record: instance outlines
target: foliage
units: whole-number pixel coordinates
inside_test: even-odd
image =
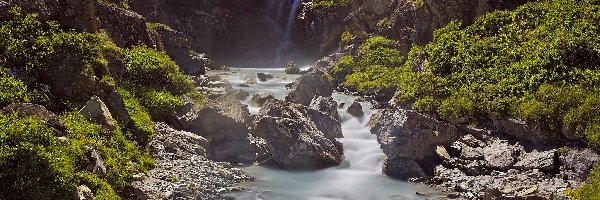
[[[131,118],[132,122],[132,126],[133,136],[135,140],[140,141],[146,141],[150,139],[154,135],[155,131],[154,125],[149,113],[146,110],[140,103],[138,99],[129,91],[121,87],[118,91],[122,98],[124,102],[126,108]]]
[[[332,10],[334,9],[346,7],[350,5],[351,4],[351,0],[313,0],[311,5],[311,9],[317,9]]]
[[[344,31],[341,36],[341,42],[344,44],[349,44],[351,40],[352,40],[354,36],[348,31]]]
[[[170,31],[176,31],[167,25],[161,23],[147,22],[146,25],[148,30],[153,31],[151,32],[156,32],[157,30],[162,29]]]
[[[6,69],[0,68],[0,107],[3,107],[11,103],[26,102],[42,103],[47,101],[47,94],[40,91],[27,86],[27,85],[17,78],[7,74]]]

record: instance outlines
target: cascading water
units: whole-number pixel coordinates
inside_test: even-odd
[[[435,194],[434,190],[425,186],[391,179],[381,173],[383,162],[385,156],[380,148],[375,135],[371,134],[367,124],[370,117],[377,110],[369,109],[368,103],[362,103],[365,116],[360,118],[353,117],[347,114],[343,108],[338,110],[342,118],[342,130],[344,138],[340,139],[344,147],[344,160],[342,164],[336,167],[315,171],[295,171],[277,170],[259,166],[254,166],[243,168],[246,173],[257,178],[257,182],[252,182],[243,186],[250,189],[235,195],[238,199],[295,200],[340,199],[348,200],[409,199],[425,199],[426,197],[414,194],[418,191]],[[231,73],[228,79],[235,89],[242,89],[248,92],[251,96],[260,92],[267,92],[282,100],[287,93],[284,85],[295,80],[300,75],[286,75],[283,69],[254,69],[244,68]],[[239,84],[243,83],[249,78],[254,78],[257,72],[269,73],[275,75],[278,79],[258,83],[249,88],[238,87]],[[351,104],[357,97],[340,94],[333,94],[334,99],[339,103]],[[250,113],[257,113],[261,108],[249,106]]]
[[[292,44],[292,36],[294,24],[294,21],[296,17],[297,12],[301,2],[301,0],[292,0],[292,4],[291,5],[289,14],[286,22],[284,31],[278,46],[276,49],[275,56],[275,64],[281,66],[283,66],[284,62],[283,57],[287,50],[288,52]]]

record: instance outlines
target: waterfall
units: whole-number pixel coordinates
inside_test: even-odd
[[[282,38],[281,39],[275,53],[275,60],[274,64],[279,66],[277,67],[283,66],[285,61],[283,59],[284,54],[289,50],[292,44],[292,36],[294,24],[294,20],[296,17],[297,12],[301,2],[301,0],[292,0],[292,4],[291,5],[289,14],[286,22],[285,27]]]

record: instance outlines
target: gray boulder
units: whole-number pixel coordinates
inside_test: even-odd
[[[276,77],[271,74],[265,73],[257,73],[257,77],[260,82],[265,82],[271,79],[275,78]]]
[[[598,154],[592,150],[587,148],[566,148],[568,149],[559,150],[559,161],[561,165],[560,170],[560,176],[566,179],[581,181],[587,180],[589,173],[597,163],[599,158]]]
[[[518,145],[511,145],[506,141],[499,140],[495,140],[492,144],[483,148],[483,155],[488,167],[492,169],[503,170],[507,170],[511,168],[515,163],[523,147]]]
[[[0,111],[0,114],[14,113],[21,117],[34,116],[46,122],[50,126],[59,130],[64,130],[67,128],[60,121],[57,115],[52,112],[48,110],[43,106],[34,104],[26,103],[19,104],[11,104],[7,106]]]
[[[516,164],[515,162],[514,168],[519,169],[525,170],[538,169],[546,171],[550,171],[555,169],[555,165],[556,151],[554,150],[543,151],[533,150],[534,151],[522,153],[518,160]]]
[[[348,113],[353,116],[356,117],[360,117],[364,116],[364,113],[362,109],[362,105],[358,102],[355,101],[355,102],[348,107],[347,112]]]
[[[275,99],[276,98],[272,95],[267,93],[262,93],[263,92],[253,95],[249,103],[252,106],[258,107],[262,107],[267,101],[271,99]]]
[[[256,148],[249,139],[249,124],[251,120],[247,107],[243,105],[231,95],[226,95],[210,101],[202,108],[192,108],[184,113],[179,113],[177,119],[183,130],[197,134],[207,139],[209,144],[209,157],[215,161],[249,163],[255,161],[256,153]]]
[[[312,72],[304,75],[297,79],[293,84],[289,93],[286,97],[286,101],[287,101],[304,105],[309,105],[315,96],[319,96],[328,97],[332,95],[333,91],[333,87],[328,79],[324,76],[324,72],[317,70],[315,70]]]
[[[372,124],[371,133],[376,134],[383,150],[387,157],[384,168],[384,173],[395,178],[406,179],[423,177],[423,175],[432,175],[434,166],[442,162],[436,155],[437,146],[449,147],[459,136],[457,128],[451,125],[421,114],[411,111],[393,108],[383,110],[372,119]]]
[[[270,100],[265,104],[255,122],[253,130],[254,134],[265,139],[267,148],[270,154],[270,159],[279,166],[284,168],[313,169],[323,168],[337,165],[341,163],[343,154],[342,145],[335,138],[341,135],[341,127],[339,121],[324,113],[314,110],[302,105],[275,100]]]
[[[285,73],[288,74],[300,74],[301,72],[301,70],[295,62],[291,61],[286,65]]]
[[[75,192],[74,195],[74,199],[77,200],[94,200],[96,199],[93,193],[90,188],[85,185],[81,185],[77,187]]]
[[[115,130],[117,123],[113,118],[108,108],[100,98],[94,95],[79,112],[81,114],[87,119],[98,123],[104,125],[111,130]]]
[[[90,163],[87,167],[88,171],[99,175],[102,177],[106,175],[107,171],[107,169],[101,156],[96,150],[92,148],[88,148],[86,155],[90,161]]]
[[[327,114],[335,119],[339,120],[341,119],[337,109],[338,105],[336,101],[331,97],[329,97],[315,96],[313,100],[311,102],[309,106],[309,108],[320,111],[326,114]]]
[[[518,140],[529,142],[536,144],[559,144],[564,142],[564,139],[560,133],[557,133],[544,131],[535,126],[518,119],[508,118],[510,119],[493,119],[494,126],[502,133]]]

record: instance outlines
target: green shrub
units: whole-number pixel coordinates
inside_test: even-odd
[[[126,72],[124,77],[128,83],[147,86],[160,90],[166,90],[171,92],[176,95],[182,95],[193,90],[194,88],[193,82],[184,75],[176,64],[170,57],[163,52],[160,52],[144,46],[137,46],[125,51]]]
[[[134,140],[143,141],[150,141],[148,140],[154,136],[155,130],[154,124],[149,113],[146,110],[140,103],[136,97],[129,91],[121,87],[118,91],[122,97],[126,108],[128,112],[131,117]]]
[[[76,186],[71,181],[74,176],[74,172],[76,168],[76,164],[70,157],[65,149],[70,148],[58,144],[56,136],[53,135],[52,129],[48,128],[43,121],[32,117],[20,118],[15,115],[0,115],[0,185],[3,189],[0,192],[0,196],[7,199],[60,199],[71,196]]]
[[[319,9],[330,10],[347,7],[348,6],[351,4],[351,0],[313,0],[311,5],[311,9]]]
[[[170,31],[176,31],[167,25],[161,23],[147,22],[146,25],[148,30],[153,31],[151,32],[156,32],[157,30],[162,29]]]

